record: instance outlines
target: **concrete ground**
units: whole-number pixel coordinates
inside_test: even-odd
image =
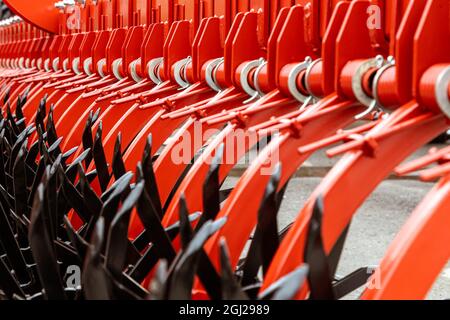
[[[424,183],[417,180],[417,175],[412,175],[403,179],[393,178],[387,180],[382,183],[360,209],[352,222],[338,270],[338,275],[346,275],[362,266],[374,266],[378,265],[387,248],[410,214],[431,188],[434,184]],[[285,195],[279,215],[279,228],[281,229],[293,221],[309,196],[318,184],[323,176],[336,161],[327,159],[324,155],[319,153],[309,160],[305,166],[290,183]],[[428,298],[441,300],[450,298],[450,263],[444,270],[432,289],[429,293]],[[346,299],[357,299],[362,289],[349,295]],[[429,147],[421,150],[411,158],[415,158],[425,153]],[[237,181],[236,177],[228,179],[226,185],[232,185]],[[235,172],[237,176],[240,172]]]

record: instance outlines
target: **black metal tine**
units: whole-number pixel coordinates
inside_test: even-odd
[[[60,154],[55,161],[53,165],[49,168],[47,177],[46,190],[46,198],[45,196],[49,216],[48,217],[48,230],[52,240],[57,240],[57,232],[58,226],[60,226],[62,222],[62,218],[60,214],[61,208],[58,207],[58,171],[62,161],[62,155]]]
[[[6,201],[0,192],[0,241],[7,255],[7,257],[13,268],[19,282],[25,284],[31,281],[30,273],[29,275],[27,268],[27,264],[23,255],[13,231],[8,218],[8,212],[9,210],[5,203]]]
[[[278,190],[281,177],[281,163],[278,163],[275,168],[274,172],[272,175],[266,188],[262,203],[258,215],[258,224],[257,228],[261,235],[261,245],[259,249],[261,254],[262,261],[263,273],[265,275],[276,252],[279,246],[278,224],[277,219],[281,201],[279,195]]]
[[[221,186],[219,178],[219,174],[220,166],[223,160],[224,144],[222,143],[218,148],[210,166],[208,174],[203,185],[203,214],[196,228],[197,231],[208,220],[214,220],[217,216],[220,210],[220,188]]]
[[[168,236],[163,227],[155,209],[148,193],[144,190],[141,195],[138,202],[137,208],[137,212],[140,219],[143,225],[146,230],[150,230],[149,235],[151,242],[155,245],[155,249],[159,257],[167,259],[168,263],[172,263],[176,256],[176,253]]]
[[[5,130],[6,129],[2,129],[0,133],[0,184],[6,186],[5,163],[5,151],[3,145]]]
[[[105,155],[102,143],[102,123],[100,120],[96,134],[94,143],[92,151],[93,151],[93,156],[98,175],[98,178],[102,192],[106,192],[111,177],[109,172],[108,165]]]
[[[223,237],[220,241],[220,254],[221,270],[222,298],[225,300],[248,300],[249,298],[242,289],[240,285],[237,281],[231,266],[228,248],[226,242]]]
[[[26,129],[26,120],[27,119],[24,118],[20,119],[16,121],[16,126],[20,129],[18,130],[22,131]]]
[[[134,264],[133,268],[129,271],[129,275],[138,282],[142,282],[159,260],[159,256],[155,249],[157,248],[152,244],[145,252],[139,260]],[[165,229],[165,231],[169,237],[170,240],[173,241],[179,233],[180,229],[180,222],[178,222]],[[150,241],[149,236],[150,230],[144,230],[140,236],[146,240],[142,240],[143,246],[136,245],[136,240],[134,241],[134,245],[137,249],[141,251],[145,249]],[[199,213],[188,216],[191,223],[199,219],[200,215]]]
[[[7,298],[11,300],[16,296],[25,297],[25,294],[22,289],[20,285],[13,276],[12,272],[8,268],[4,261],[0,257],[0,288],[3,292],[3,293],[6,297]]]
[[[29,211],[27,203],[28,199],[28,195],[27,182],[26,180],[25,165],[26,149],[27,139],[22,146],[15,160],[13,171],[14,196],[15,204],[15,213],[20,216],[25,216],[29,217]]]
[[[170,275],[170,288],[168,293],[168,298],[171,300],[186,300],[191,299],[192,289],[198,265],[200,254],[206,241],[221,228],[222,228],[227,219],[223,218],[213,222],[211,221],[207,221],[194,237],[186,250],[182,252],[179,259],[174,266]]]
[[[84,150],[93,150],[93,147],[94,143],[92,133],[93,115],[92,111],[91,111],[86,121],[86,122],[82,135],[82,143]],[[93,158],[92,153],[89,153],[85,158],[85,167],[88,168]]]
[[[180,233],[181,244],[183,249],[186,249],[191,241],[194,235],[194,233],[191,224],[189,220],[189,212],[187,206],[186,200],[184,194],[181,194],[180,197],[179,213]],[[200,220],[201,222],[201,217]]]
[[[146,184],[145,189],[150,197],[152,201],[154,207],[161,220],[163,216],[162,204],[159,193],[156,179],[155,174],[153,169],[152,148],[152,135],[150,134],[147,139],[146,144],[143,155],[142,162],[143,176]]]
[[[19,135],[21,131],[19,127],[17,126],[10,107],[10,103],[9,102],[6,104],[7,108],[6,109],[7,119],[10,126],[13,131],[14,135],[17,136]],[[12,139],[12,136],[11,137]]]
[[[81,261],[83,261],[86,255],[87,250],[89,245],[89,243],[82,238],[79,234],[74,228],[67,216],[64,216],[63,218],[66,231],[70,240],[71,245],[75,248]]]
[[[47,123],[46,127],[47,139],[50,145],[52,145],[58,140],[58,136],[56,130],[53,116],[54,112],[53,113],[54,107],[54,106],[52,103],[47,119]]]
[[[155,274],[150,283],[150,293],[148,297],[149,300],[163,300],[165,297],[165,293],[167,289],[168,265],[166,260],[162,259],[159,263],[156,270]]]
[[[123,198],[126,191],[129,190],[129,185],[131,180],[130,176],[129,179],[124,179],[115,189],[110,196],[104,203],[100,214],[104,219],[105,229],[109,230],[112,221],[119,207],[120,203]]]
[[[76,158],[67,168],[65,172],[65,174],[67,177],[69,181],[73,182],[75,181],[78,170],[78,166],[82,164],[82,163],[90,154],[90,149],[87,149]]]
[[[22,98],[19,94],[18,98],[15,113],[17,121],[18,120],[23,120],[24,118],[24,116],[22,108],[25,103],[23,103]],[[24,97],[24,102],[26,102],[26,97]]]
[[[132,172],[128,172],[120,178],[114,181],[114,182],[109,188],[109,189],[104,192],[101,196],[101,199],[104,203],[110,196],[111,198],[111,194],[116,190],[119,185],[123,183],[123,181],[128,180],[126,181],[131,181],[133,174]]]
[[[32,185],[29,192],[29,196],[27,202],[30,207],[31,207],[34,200],[34,197],[37,189],[42,179],[43,173],[44,175],[46,164],[45,166],[45,161],[44,157],[41,157],[38,163],[38,165]]]
[[[96,124],[95,123],[99,118],[100,116],[101,108],[98,108],[94,114],[93,113],[92,120],[92,124]]]
[[[28,166],[34,170],[38,169],[37,168],[37,166],[36,161],[39,154],[39,141],[35,141],[30,147],[25,161],[27,165]]]
[[[48,148],[48,151],[52,159],[55,159],[57,156],[62,155],[62,152],[60,148],[60,145],[63,139],[64,138],[60,137]]]
[[[279,245],[277,217],[279,207],[278,202],[277,191],[279,184],[281,173],[281,165],[277,164],[271,177],[266,187],[264,195],[258,213],[258,220],[250,247],[246,258],[242,266],[242,285],[247,286],[252,285],[258,282],[257,276],[261,266],[263,266],[264,275]]]
[[[29,232],[29,241],[34,259],[37,265],[38,273],[39,277],[44,289],[46,298],[50,300],[55,300],[66,299],[66,296],[62,282],[57,261],[55,256],[55,252],[51,249],[53,246],[49,233],[43,220],[44,202],[44,195],[45,191],[43,183],[38,188],[35,198],[31,216],[31,222]]]
[[[89,213],[89,209],[86,205],[84,201],[83,197],[77,189],[73,185],[68,179],[64,172],[61,166],[58,171],[59,177],[61,182],[62,188],[63,193],[70,206],[75,210],[78,215],[85,223],[90,221],[91,217]]]
[[[101,217],[97,220],[87,252],[83,267],[82,282],[82,286],[85,298],[89,300],[109,300],[113,298],[112,288],[112,284],[103,265],[103,260],[101,254],[105,239],[105,226],[103,217]]]
[[[42,99],[41,100],[38,109],[36,113],[35,122],[36,130],[41,129],[42,132],[45,128],[44,120],[46,117],[46,102],[47,98],[45,97]]]
[[[122,157],[121,146],[122,141],[121,137],[121,133],[119,132],[116,139],[112,163],[112,169],[115,179],[117,179],[124,175],[126,172],[125,165]]]
[[[130,193],[123,203],[119,211],[112,221],[108,237],[106,252],[106,265],[108,269],[117,280],[121,279],[122,273],[125,268],[127,248],[129,244],[128,235],[128,230],[131,213],[142,193],[144,189],[144,182],[142,181],[137,183],[134,189]]]
[[[327,255],[324,250],[322,235],[322,220],[324,209],[323,197],[319,196],[315,202],[313,212],[309,226],[304,256],[305,257],[304,262],[309,265],[310,270],[308,278],[310,289],[310,299],[315,300],[334,300],[335,296],[332,285],[333,276],[331,273]]]
[[[75,154],[76,151],[78,151],[78,147],[73,147],[73,148],[69,150],[63,154],[62,159],[63,163],[67,163],[66,162],[73,154]]]
[[[305,283],[308,275],[309,269],[307,265],[303,265],[287,275],[283,277],[274,283],[268,288],[260,294],[258,298],[261,300],[292,300]]]
[[[5,92],[5,94],[3,100],[3,105],[6,105],[9,100],[11,91],[11,86],[8,86]]]
[[[86,176],[83,168],[80,163],[78,169],[79,175],[79,183],[80,191],[83,197],[87,207],[90,211],[89,212],[92,217],[98,218],[102,208],[103,204],[100,199],[92,188]]]

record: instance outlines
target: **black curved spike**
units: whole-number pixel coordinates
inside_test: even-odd
[[[114,177],[117,179],[124,175],[126,172],[125,165],[122,157],[121,146],[122,141],[121,137],[121,133],[120,132],[117,136],[115,144],[113,157],[112,164],[112,169]]]
[[[184,194],[181,194],[180,199],[179,211],[180,231],[180,235],[182,247],[184,249],[186,249],[193,237],[194,233],[189,220],[189,212],[187,206],[186,200]]]
[[[31,278],[28,272],[27,268],[27,264],[24,257],[22,252],[16,239],[8,217],[9,213],[9,207],[7,199],[4,198],[4,194],[0,192],[0,241],[1,245],[4,249],[8,260],[11,264],[20,283],[24,284],[30,282]]]
[[[103,263],[102,255],[101,255],[105,240],[105,227],[104,220],[101,216],[96,223],[90,244],[87,251],[86,258],[84,262],[82,278],[82,284],[84,295],[87,300],[109,300],[113,298],[112,288],[112,284],[104,268]]]
[[[128,235],[128,230],[131,213],[142,193],[144,189],[144,183],[142,182],[137,183],[134,189],[130,193],[123,203],[123,204],[111,223],[111,226],[109,231],[106,252],[106,265],[108,269],[116,279],[120,279],[125,268],[127,249],[129,244]]]
[[[170,288],[168,294],[168,298],[171,300],[186,300],[191,299],[192,288],[198,265],[200,254],[206,241],[224,225],[227,219],[221,219],[214,222],[210,221],[207,221],[193,238],[187,249],[182,252],[180,257],[177,261],[170,276]]]
[[[266,187],[264,195],[258,213],[258,220],[254,235],[245,261],[242,267],[242,285],[247,286],[252,285],[258,281],[257,276],[261,265],[265,274],[274,255],[279,245],[277,216],[279,208],[278,197],[277,191],[281,175],[281,165],[278,163]]]
[[[203,214],[196,229],[198,230],[207,220],[214,220],[217,216],[220,210],[220,188],[221,186],[219,178],[219,174],[220,166],[223,160],[224,144],[222,143],[218,148],[210,166],[208,174],[203,185]]]
[[[97,130],[93,147],[92,152],[93,150],[93,156],[96,168],[101,189],[104,193],[106,191],[110,180],[110,175],[103,147],[102,140],[102,122],[100,122]]]
[[[130,189],[129,185],[131,178],[125,179],[120,182],[117,186],[108,199],[104,203],[101,211],[101,215],[104,219],[105,228],[106,227],[108,231],[112,221],[119,207],[120,201],[124,198],[124,194]]]
[[[76,158],[67,168],[65,172],[65,174],[69,180],[69,181],[74,182],[77,174],[79,165],[81,165],[84,160],[90,155],[90,149],[87,149]]]
[[[39,106],[37,112],[36,110],[35,125],[37,130],[40,129],[42,130],[40,131],[44,131],[45,127],[44,121],[46,117],[46,102],[47,98],[45,97],[40,101]]]
[[[52,145],[58,140],[58,136],[57,134],[53,116],[54,114],[53,109],[54,111],[54,106],[52,103],[47,119],[47,127],[46,125],[47,141],[48,141],[50,145]]]
[[[145,190],[141,195],[138,202],[137,209],[138,214],[141,221],[143,225],[146,230],[150,230],[149,235],[150,241],[155,245],[155,249],[157,253],[160,258],[165,258],[170,264],[175,259],[176,253],[168,236],[163,227],[149,196]]]
[[[167,290],[168,265],[166,260],[162,259],[158,265],[154,276],[151,281],[149,290],[150,292],[148,299],[153,300],[163,300],[165,296],[165,293]]]
[[[3,105],[6,105],[9,100],[11,91],[11,86],[8,86],[5,92],[5,94],[3,98]]]
[[[261,300],[291,300],[295,297],[298,292],[302,287],[306,281],[309,269],[305,264],[287,275],[283,277],[274,283],[268,288],[260,294],[258,298]]]
[[[145,189],[150,197],[152,201],[154,207],[161,220],[163,216],[163,213],[161,201],[157,185],[155,174],[153,169],[152,148],[152,135],[150,134],[147,139],[146,144],[143,155],[142,161],[142,165],[145,183]]]
[[[89,245],[78,233],[73,227],[70,221],[67,216],[64,216],[63,219],[66,231],[71,244],[75,249],[76,250],[81,261],[83,261],[86,255],[87,250]]]
[[[93,143],[94,145],[92,134],[93,115],[92,111],[91,111],[86,121],[86,122],[82,135],[82,143],[84,150],[93,150]],[[90,152],[85,158],[85,167],[88,168],[93,158],[92,154]]]
[[[324,209],[323,197],[319,196],[315,202],[313,211],[309,226],[306,245],[305,248],[304,261],[310,268],[309,276],[308,277],[310,288],[310,298],[313,300],[334,300],[335,298],[332,283],[333,275],[331,275],[330,267],[327,256],[324,249],[322,238],[322,220]]]
[[[237,281],[235,277],[234,272],[231,267],[228,249],[226,242],[224,238],[220,240],[220,253],[221,270],[222,298],[225,300],[249,300],[248,296],[244,293],[240,285]]]
[[[22,146],[15,161],[13,169],[14,198],[15,202],[15,213],[21,217],[25,216],[29,218],[28,197],[28,192],[25,169],[26,145],[27,139]]]
[[[55,253],[51,248],[53,247],[46,225],[43,219],[44,203],[44,186],[41,184],[38,188],[33,206],[29,231],[29,241],[33,256],[36,263],[39,277],[45,292],[45,297],[50,300],[57,300],[66,299],[66,295],[63,286]]]

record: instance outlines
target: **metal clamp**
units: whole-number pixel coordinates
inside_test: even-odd
[[[224,58],[220,57],[209,62],[206,67],[205,74],[205,80],[209,87],[215,91],[217,92],[221,92],[221,90],[222,90],[217,82],[216,76],[217,72],[217,70],[222,63],[224,63]]]
[[[72,62],[72,69],[74,72],[74,73],[78,75],[82,73],[79,69],[80,61],[80,57],[76,57]]]
[[[450,66],[446,68],[439,74],[435,86],[435,92],[436,100],[442,112],[449,118],[450,118],[450,101],[448,95],[448,87],[450,83]]]
[[[368,107],[365,111],[355,116],[356,120],[362,119],[376,109],[378,105],[377,101],[365,93],[362,84],[364,75],[371,69],[375,68],[379,69],[385,65],[384,57],[380,55],[376,57],[368,60],[361,64],[356,71],[352,79],[352,90],[357,100],[363,105]]]
[[[395,66],[396,62],[394,58],[395,57],[389,56],[386,61],[385,65],[383,66],[377,71],[373,80],[372,88],[372,92],[374,99],[377,103],[377,107],[383,108],[382,104],[380,100],[378,89],[378,85],[383,74],[389,69]]]
[[[301,72],[308,69],[312,62],[312,60],[310,57],[306,57],[305,61],[298,64],[290,71],[288,78],[288,88],[291,95],[298,101],[302,103],[305,103],[310,97],[311,96],[306,96],[298,90],[297,83],[297,79],[298,77]]]
[[[186,58],[176,62],[173,67],[174,67],[174,76],[176,83],[180,86],[180,90],[186,89],[186,88],[190,86],[190,84],[187,80],[187,70],[186,66],[192,61],[192,56],[191,58],[190,56]],[[181,74],[181,73],[183,69],[184,67],[184,71],[183,78]]]
[[[149,61],[147,65],[147,72],[149,77],[151,81],[157,85],[158,85],[162,82],[157,71],[160,65],[163,63],[164,59],[165,58],[159,57],[161,58],[155,58]]]
[[[130,71],[130,75],[133,80],[137,83],[141,82],[143,79],[137,72],[137,64],[140,64],[141,62],[141,58],[139,58],[131,62],[129,67]]]
[[[307,68],[305,74],[305,88],[312,97],[316,100],[320,100],[320,98],[315,96],[312,91],[309,80],[312,70],[318,63],[323,61],[322,57],[311,62],[309,66]]]
[[[69,60],[67,57],[63,62],[63,69],[64,71],[68,71],[69,69]]]
[[[263,59],[263,63],[260,64],[256,69],[254,73],[254,85],[255,89],[259,94],[260,97],[264,96],[265,94],[261,89],[259,85],[259,78],[258,80],[259,75],[263,69],[267,64],[267,61]]]
[[[105,75],[103,70],[106,65],[106,58],[102,58],[104,59],[100,59],[97,63],[97,71],[99,75],[103,78],[106,76],[107,75]]]
[[[122,58],[117,58],[119,59],[115,59],[112,63],[112,71],[114,75],[118,80],[122,80],[123,78],[121,74],[120,73],[120,67],[122,63]]]
[[[59,60],[60,60],[59,57],[56,57],[52,62],[52,66],[54,71],[56,72],[59,71],[59,66],[58,68]]]
[[[48,58],[46,59],[45,59],[44,63],[44,67],[45,71],[49,72],[51,71],[50,66],[50,59]]]
[[[90,58],[85,59],[83,63],[83,69],[85,73],[89,76],[93,74],[92,73],[90,69],[91,69],[92,61],[92,57],[88,57]]]
[[[244,101],[245,104],[250,102],[259,97],[261,97],[260,96],[259,92],[251,87],[248,81],[249,76],[251,71],[256,68],[257,68],[266,61],[262,58],[259,58],[261,59],[251,61],[245,64],[245,65],[242,69],[240,75],[240,83],[242,88],[250,97],[248,100]]]

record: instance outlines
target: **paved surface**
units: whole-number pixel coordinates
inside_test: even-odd
[[[415,176],[411,176],[404,179],[385,180],[359,210],[352,223],[338,270],[338,275],[345,275],[363,266],[377,266],[390,243],[409,215],[432,187],[434,185],[417,181]],[[321,170],[314,170],[308,172],[321,173],[317,175],[308,176],[307,171],[303,171],[299,174],[307,177],[292,179],[286,192],[279,216],[279,228],[281,229],[293,221],[311,193],[320,182],[321,178],[336,161],[324,157],[323,153],[313,156],[306,166]],[[441,300],[450,298],[450,263],[443,271],[441,275],[430,292],[428,298]],[[350,299],[357,299],[361,289],[345,298]],[[430,147],[421,149],[412,159],[427,152]],[[233,185],[238,178],[228,178],[226,185]]]

